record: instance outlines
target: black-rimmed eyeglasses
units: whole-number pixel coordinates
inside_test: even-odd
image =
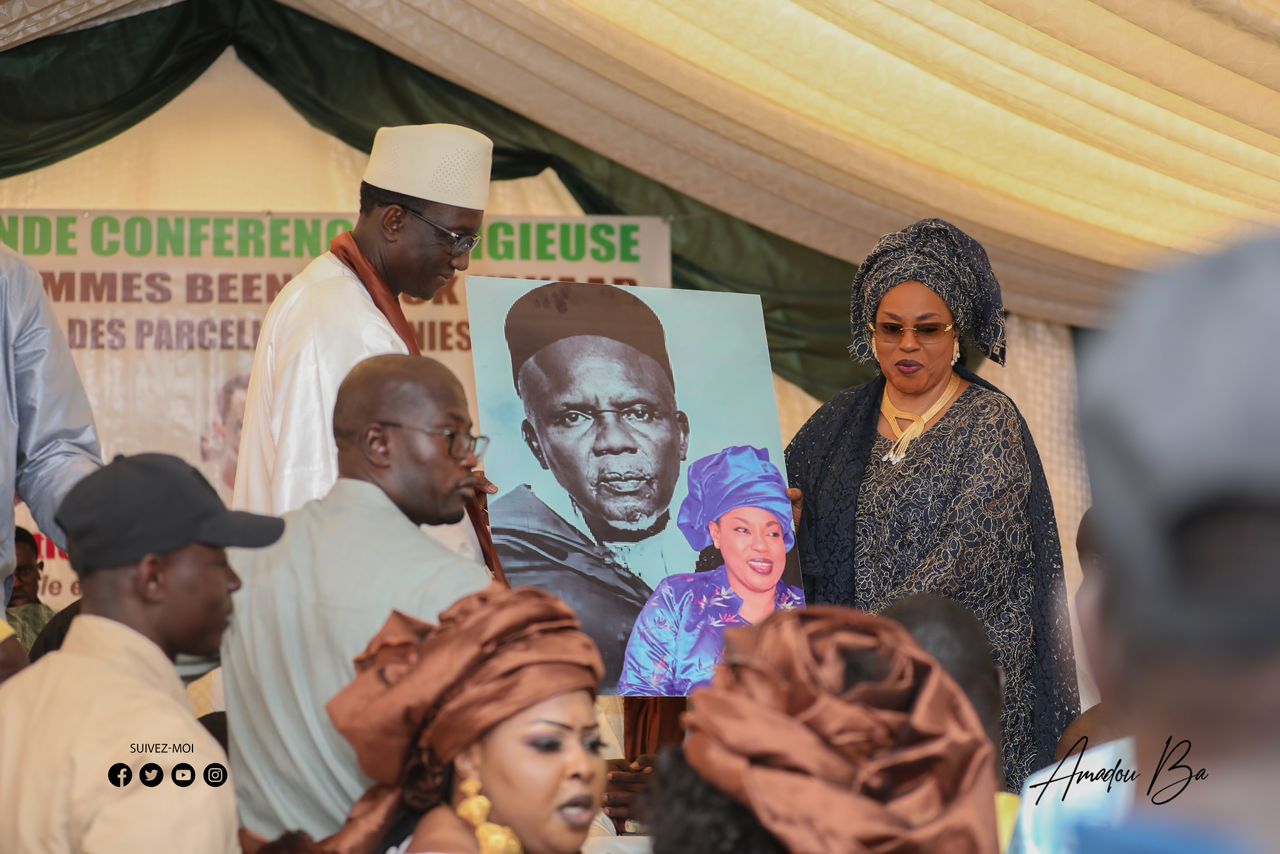
[[[458,257],[474,250],[481,240],[481,234],[464,235],[453,231],[429,219],[422,214],[410,208],[401,206],[402,210],[453,238],[454,243],[450,251],[451,257]]]
[[[449,452],[451,457],[456,460],[462,460],[472,453],[477,457],[481,457],[487,449],[490,440],[488,436],[482,435],[478,436],[455,430],[422,428],[391,421],[376,421],[383,426],[404,429],[429,435],[443,436],[449,438]]]

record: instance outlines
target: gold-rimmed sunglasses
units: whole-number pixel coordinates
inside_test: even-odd
[[[911,332],[919,343],[927,345],[937,343],[943,340],[946,335],[954,329],[954,322],[946,324],[940,323],[921,323],[914,327],[909,327],[897,322],[883,321],[872,324],[868,322],[867,327],[878,340],[886,344],[898,344],[907,332]]]

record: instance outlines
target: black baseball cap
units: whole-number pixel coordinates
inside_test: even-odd
[[[198,470],[179,458],[168,454],[146,453],[120,457],[85,478],[68,492],[54,517],[65,533],[71,565],[81,577],[94,570],[135,564],[148,554],[162,554],[194,544],[222,547],[263,547],[274,543],[283,533],[284,521],[277,517],[228,510],[214,489]]]

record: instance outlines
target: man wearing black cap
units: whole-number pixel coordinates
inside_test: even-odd
[[[676,404],[674,379],[661,322],[646,304],[625,288],[579,283],[554,283],[531,290],[517,301],[506,316],[506,332],[516,390],[524,403],[523,439],[539,465],[553,475],[559,487],[539,493],[529,484],[518,486],[494,503],[491,516],[494,538],[510,583],[543,587],[564,598],[576,611],[601,651],[607,667],[603,690],[615,688],[631,627],[655,585],[670,573],[691,571],[689,548],[670,519],[670,506],[688,447],[689,421]]]
[[[197,721],[173,663],[177,654],[214,655],[232,614],[231,594],[241,583],[227,562],[226,546],[263,547],[280,538],[284,523],[277,518],[228,511],[211,485],[191,466],[167,454],[143,454],[118,458],[71,489],[55,515],[67,537],[70,560],[82,583],[82,608],[60,649],[8,680],[0,698],[0,851],[141,851],[238,852],[234,789],[227,778],[225,753]]]

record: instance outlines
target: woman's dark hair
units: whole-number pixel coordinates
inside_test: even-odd
[[[787,848],[762,825],[751,811],[708,783],[688,764],[682,748],[669,748],[658,756],[653,779],[639,808],[640,818],[649,826],[653,854],[681,854],[695,851],[701,854],[786,854]],[[880,681],[887,677],[890,667],[888,661],[876,650],[844,650],[844,686],[846,690],[859,683]],[[901,705],[904,710],[913,706],[914,698],[910,698]]]
[[[734,801],[704,780],[688,765],[681,747],[667,749],[657,758],[654,777],[641,808],[641,817],[649,826],[654,854],[683,854],[696,851],[700,854],[787,854],[787,849],[762,826],[750,810]]]
[[[22,544],[28,545],[37,558],[40,558],[40,550],[34,535],[26,529],[21,527],[15,527],[14,541],[15,545]]]
[[[407,803],[402,803],[379,843],[374,850],[385,851],[396,848],[412,837],[418,824],[426,813],[436,805],[424,809],[422,805]],[[447,805],[452,801],[455,778],[455,769],[452,763],[443,770],[443,781],[440,793],[440,803]],[[415,779],[421,779],[427,771],[424,763],[412,760],[404,772],[404,783],[412,788]]]
[[[713,545],[709,545],[700,552],[697,559],[694,571],[698,573],[712,571],[724,565],[724,559],[722,553]]]

